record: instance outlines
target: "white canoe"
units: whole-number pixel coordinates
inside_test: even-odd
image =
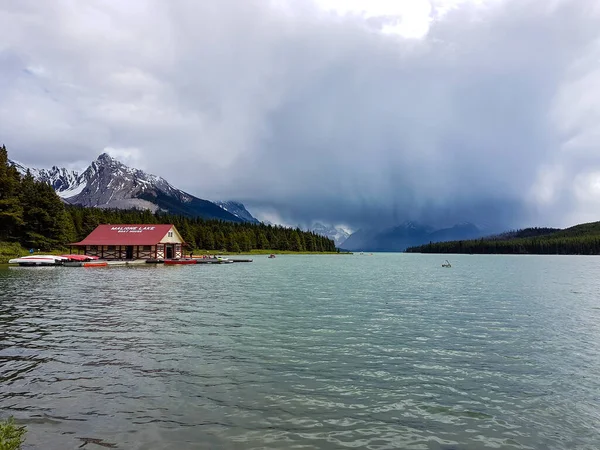
[[[69,259],[64,257],[53,255],[33,255],[31,256],[27,256],[16,258],[9,260],[9,264],[17,264],[23,266],[49,266],[60,265]]]

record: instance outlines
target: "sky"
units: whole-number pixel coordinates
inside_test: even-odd
[[[399,224],[407,219],[439,226],[468,221],[493,227],[564,226],[600,219],[600,26],[600,0],[169,0],[53,0],[0,0],[0,142],[6,144],[10,157],[33,167],[84,167],[105,151],[126,163],[163,177],[174,185],[201,198],[242,200],[255,215],[293,225],[318,221],[354,228]]]

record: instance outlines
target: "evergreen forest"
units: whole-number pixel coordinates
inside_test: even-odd
[[[573,226],[564,230],[549,228],[528,228],[504,233],[500,235],[477,239],[431,243],[409,248],[405,252],[416,253],[463,254],[554,254],[596,255],[600,254],[600,222],[595,222]]]

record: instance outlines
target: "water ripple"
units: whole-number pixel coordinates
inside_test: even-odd
[[[112,268],[108,270],[0,269],[0,409],[2,417],[12,414],[29,429],[26,449],[109,448],[139,449],[256,448],[336,449],[341,448],[466,450],[486,448],[515,449],[596,449],[600,440],[600,281],[596,275],[598,258],[456,256],[452,270],[439,270],[439,258],[431,255],[377,255],[371,258],[326,256],[283,256],[274,261],[256,257],[255,263],[213,267],[172,267]]]

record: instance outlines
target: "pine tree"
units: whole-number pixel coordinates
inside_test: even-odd
[[[75,228],[72,221],[66,211],[63,203],[51,186],[45,183],[35,181],[28,170],[21,184],[21,203],[23,207],[23,215],[24,223],[21,229],[22,242],[28,247],[41,248],[48,250],[63,246],[75,238]]]
[[[180,233],[183,239],[190,248],[196,248],[195,237],[190,224],[188,220],[183,220],[185,221],[180,222],[180,226],[175,226]]]
[[[295,251],[299,252],[304,251],[301,240],[299,234],[297,230],[293,230],[291,234],[289,243],[291,251]]]
[[[8,154],[5,146],[0,146],[0,240],[14,241],[18,239],[19,232],[19,228],[23,223],[23,209],[20,200],[20,176],[17,170],[13,166],[8,164]]]
[[[205,242],[205,248],[203,249],[210,250],[214,250],[216,247],[214,235],[212,231],[207,229],[206,233]]]
[[[223,231],[219,230],[215,233],[214,240],[215,238],[215,249],[219,250],[226,249],[226,245],[227,243]]]
[[[257,247],[260,249],[269,249],[269,242],[264,232],[261,231],[259,234],[258,242],[257,243]]]

